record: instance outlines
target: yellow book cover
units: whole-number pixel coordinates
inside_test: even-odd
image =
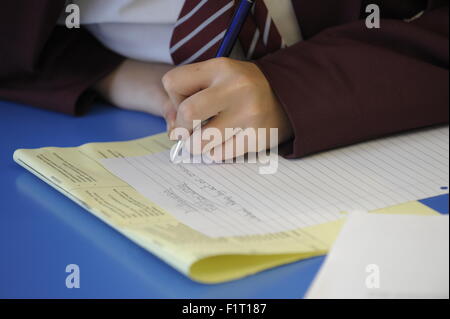
[[[36,149],[19,149],[14,154],[14,160],[19,164],[121,233],[193,280],[204,283],[217,283],[237,279],[276,266],[327,253],[336,238],[345,219],[345,213],[340,220],[320,225],[271,234],[231,237],[211,238],[187,226],[143,196],[132,187],[111,173],[102,166],[100,160],[105,159],[146,155],[167,150],[173,143],[163,134],[125,142],[99,143],[90,143],[78,147],[64,148],[49,147]],[[434,211],[418,202],[412,202],[378,211],[387,213],[438,214]]]

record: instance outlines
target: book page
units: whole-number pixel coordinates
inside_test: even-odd
[[[249,163],[209,165],[187,164],[171,164],[168,151],[142,156],[101,160],[104,166],[147,198],[175,216],[180,221],[201,233],[212,238],[271,234],[318,225],[340,219],[342,212],[355,211],[370,211],[448,192],[449,131],[448,126],[407,133],[339,149],[296,160],[287,160],[280,157],[277,172],[271,175],[258,175],[258,165]]]

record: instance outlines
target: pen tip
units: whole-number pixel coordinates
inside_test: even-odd
[[[182,155],[183,141],[180,140],[175,144],[172,146],[170,153],[170,158],[171,162],[176,164],[181,163],[182,159]]]

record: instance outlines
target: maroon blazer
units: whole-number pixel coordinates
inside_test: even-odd
[[[448,122],[449,67],[448,36],[448,1],[404,0],[292,0],[305,41],[255,61],[265,74],[288,115],[295,132],[295,138],[283,147],[288,157],[297,157],[405,130]],[[93,96],[89,88],[97,81],[113,70],[123,59],[105,48],[84,29],[68,29],[56,25],[56,21],[64,7],[65,0],[7,0],[0,2],[0,98],[73,114],[79,112],[90,103]],[[370,3],[379,3],[382,18],[380,29],[366,29],[365,24],[365,6]],[[411,22],[403,20],[412,17],[425,9],[423,16]]]

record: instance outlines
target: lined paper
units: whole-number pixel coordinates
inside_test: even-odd
[[[208,165],[196,164],[171,164],[168,151],[144,156],[101,160],[102,164],[111,172],[126,182],[150,200],[190,227],[210,237],[242,236],[274,233],[316,225],[339,219],[342,212],[361,210],[368,211],[441,194],[448,193],[449,130],[448,126],[403,134],[343,148],[296,160],[289,160],[279,157],[278,172],[272,175],[258,175],[258,165],[249,163]]]

